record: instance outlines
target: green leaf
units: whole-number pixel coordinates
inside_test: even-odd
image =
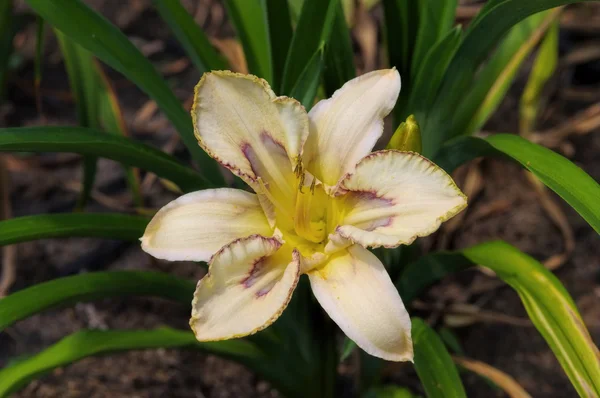
[[[293,34],[290,12],[288,1],[274,0],[261,0],[266,13],[266,19],[268,24],[269,36],[269,40],[271,45],[272,77],[272,85],[277,91],[281,86],[285,65]]]
[[[306,109],[308,112],[312,108],[317,91],[319,86],[321,73],[324,65],[323,49],[319,49],[313,56],[298,79],[290,94],[291,97],[299,101]]]
[[[0,331],[18,321],[40,312],[53,308],[79,302],[118,296],[153,296],[177,301],[189,307],[196,286],[193,282],[164,273],[149,271],[109,271],[88,273],[65,277],[45,282],[23,289],[0,300]],[[117,232],[121,232],[113,226],[111,227]],[[104,231],[109,230],[105,226]]]
[[[453,361],[445,346],[435,331],[428,326],[424,321],[418,318],[412,318],[412,336],[414,348],[414,365],[422,385],[428,398],[467,397],[457,370]]]
[[[414,49],[411,55],[412,63],[410,76],[414,78],[421,67],[426,55],[435,44],[439,42],[451,29],[454,24],[457,4],[457,0],[422,0],[417,2],[419,20],[415,40]]]
[[[470,120],[466,126],[459,120],[457,127],[457,131],[465,130],[460,134],[471,134],[481,128],[497,108],[513,82],[522,63],[540,41],[548,28],[557,18],[561,14],[559,9],[547,12],[539,13],[528,18],[513,27],[507,36],[502,42],[498,50],[492,57],[478,76],[474,87],[467,95],[458,112],[465,115],[465,121]]]
[[[339,361],[340,363],[345,361],[354,351],[357,347],[356,343],[352,340],[348,338],[345,338],[340,357]]]
[[[48,214],[25,216],[0,221],[0,246],[38,239],[64,237],[99,237],[111,239],[119,239],[137,241],[143,234],[149,219],[145,217],[129,215],[105,213],[68,213],[64,214]]]
[[[398,120],[404,120],[410,113],[415,113],[417,121],[425,118],[438,93],[441,82],[446,69],[460,44],[462,31],[460,25],[448,32],[448,33],[430,49],[416,73],[416,77],[409,88],[408,95],[408,104],[403,108],[398,108]]]
[[[298,365],[304,358],[282,354],[281,337],[273,334],[274,326],[249,338],[211,343],[198,343],[191,332],[176,331],[186,339],[171,333],[163,334],[161,338],[154,339],[152,331],[142,331],[120,332],[116,331],[98,332],[100,337],[88,339],[85,331],[71,336],[28,360],[18,362],[15,366],[0,370],[0,396],[23,386],[26,382],[47,371],[92,355],[133,349],[167,347],[180,347],[199,348],[218,355],[231,358],[246,365],[269,381],[288,397],[320,396],[311,393],[320,390],[321,382],[315,379],[325,375],[319,365],[325,358],[318,357],[319,363],[305,362],[304,370],[298,370]],[[42,283],[19,291],[0,300],[0,330],[19,320],[45,310],[72,303],[118,296],[151,296],[174,300],[189,308],[195,287],[194,282],[159,272],[139,271],[111,271],[76,275]],[[315,346],[321,354],[334,346],[330,343],[327,347]],[[72,339],[78,340],[76,345],[64,343]],[[329,342],[328,339],[313,339],[317,342]],[[121,341],[121,333],[126,333],[128,337]],[[83,341],[79,341],[79,334],[86,336]],[[149,345],[144,345],[149,341],[154,341]],[[294,341],[289,344],[294,347]]]
[[[404,302],[409,303],[418,297],[423,291],[434,283],[442,279],[446,276],[467,269],[470,264],[466,263],[461,255],[456,253],[437,253],[434,255],[427,255],[422,257],[406,266],[396,284],[396,286]]]
[[[124,75],[155,100],[158,105],[175,126],[194,160],[200,165],[202,174],[210,181],[216,184],[222,184],[224,180],[217,163],[212,160],[199,146],[194,134],[190,116],[183,108],[180,102],[145,56],[129,41],[125,35],[103,17],[92,10],[80,0],[26,0],[32,9],[48,22],[75,42],[89,51],[110,66]]]
[[[449,138],[464,133],[455,128],[456,104],[474,83],[476,73],[482,62],[488,58],[492,50],[514,25],[531,15],[554,7],[577,2],[577,0],[492,0],[487,2],[482,10],[470,25],[461,44],[447,70],[438,96],[426,123],[422,128],[425,132],[424,147],[424,156],[431,157],[435,155],[443,143]]]
[[[187,348],[198,349],[206,352],[233,359],[239,362],[251,365],[259,364],[263,356],[261,351],[245,340],[233,340],[218,342],[199,343],[191,332],[162,327],[154,330],[132,330],[124,331],[112,330],[108,331],[88,330],[80,331],[65,338],[38,354],[32,357],[0,370],[0,396],[6,396],[17,391],[38,376],[46,373],[55,368],[60,367],[90,356],[123,351],[157,348]]]
[[[59,31],[55,29],[55,33],[62,53],[69,80],[70,85],[75,101],[79,126],[97,129],[100,127],[98,116],[98,80],[95,71],[95,67],[93,59],[90,53],[70,40],[70,39]],[[95,179],[97,167],[97,159],[94,157],[85,157],[83,164],[83,180],[81,192],[76,207],[78,210],[82,210],[89,200]]]
[[[411,76],[411,56],[414,51],[414,47],[417,33],[419,17],[418,11],[419,7],[418,2],[411,0],[382,0],[384,11],[385,25],[385,36],[390,66],[395,66],[399,71],[402,77],[407,77]]]
[[[261,1],[255,0],[250,1],[246,0],[228,0],[225,2],[228,13],[232,20],[243,47],[248,66],[249,72],[258,76],[266,80],[272,84],[273,78],[271,63],[271,46],[268,28],[266,11]]]
[[[330,98],[335,91],[343,86],[343,84],[357,76],[354,65],[354,56],[350,33],[341,4],[339,4],[335,15],[330,39],[325,50],[324,83],[326,95]]]
[[[280,92],[283,95],[289,95],[296,86],[314,60],[315,55],[321,49],[325,47],[328,42],[335,18],[339,0],[305,0],[303,4],[301,14],[291,44],[285,66],[284,75]]]
[[[213,70],[224,70],[229,69],[228,64],[212,45],[204,32],[196,23],[193,17],[188,13],[179,0],[153,0],[153,4],[163,20],[167,23],[179,42],[183,47],[200,74]]]
[[[519,295],[532,322],[547,342],[561,364],[567,375],[581,396],[594,396],[600,394],[600,362],[597,349],[593,343],[572,299],[557,278],[539,262],[504,242],[488,242],[464,250],[460,252],[431,254],[408,266],[399,283],[400,286],[408,286],[417,271],[428,273],[423,267],[434,263],[435,267],[430,277],[422,277],[419,289],[425,288],[425,280],[431,283],[456,270],[461,270],[469,266],[484,266],[495,272],[497,276],[512,287]],[[445,264],[448,268],[447,273],[443,269]]]
[[[541,44],[538,52],[528,80],[520,100],[519,115],[520,134],[526,138],[533,129],[537,118],[538,112],[542,105],[543,100],[542,96],[543,90],[547,82],[554,74],[558,64],[559,52],[559,23],[556,19],[548,29],[547,33]]]
[[[546,148],[528,141],[518,136],[509,134],[496,134],[484,140],[473,137],[464,137],[454,140],[443,147],[435,161],[448,172],[465,162],[480,156],[497,155],[505,155],[517,162],[535,175],[538,179],[562,198],[582,216],[596,231],[600,234],[600,207],[597,202],[600,197],[600,185],[583,170],[564,157]]]
[[[405,388],[391,385],[389,386],[382,386],[371,389],[364,394],[361,398],[418,398],[419,396],[415,395],[409,390]]]
[[[160,177],[170,180],[179,186],[183,191],[188,192],[205,188],[211,185],[193,170],[183,165],[171,156],[151,147],[120,136],[106,134],[94,130],[76,127],[22,127],[20,128],[6,128],[0,129],[0,152],[72,152],[95,157],[103,157],[117,161],[124,164],[154,172]]]
[[[94,64],[99,82],[99,88],[97,92],[99,105],[98,114],[98,118],[103,129],[110,133],[125,136],[129,135],[119,102],[112,86],[105,74],[99,62],[95,60]],[[141,191],[139,176],[139,170],[128,167],[124,167],[125,178],[131,191],[134,205],[138,207],[143,207],[143,199]]]
[[[597,347],[594,344],[573,301],[564,287],[556,277],[539,262],[504,242],[489,242],[463,250],[463,255],[473,263],[489,268],[496,273],[498,277],[511,286],[519,295],[531,320],[553,351],[579,395],[585,397],[600,395],[600,359]]]

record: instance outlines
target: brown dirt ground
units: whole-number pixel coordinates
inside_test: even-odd
[[[279,395],[268,384],[240,365],[209,355],[179,350],[158,349],[90,358],[52,372],[29,385],[15,396],[25,397],[275,397]],[[520,168],[503,160],[484,160],[479,167],[483,180],[483,190],[471,203],[465,222],[446,241],[444,248],[460,248],[493,239],[503,239],[541,260],[562,251],[564,243],[559,231],[544,212],[537,197]],[[104,300],[46,312],[20,322],[0,334],[0,367],[13,357],[33,354],[63,337],[81,328],[150,328],[162,325],[186,328],[188,313],[180,305],[154,299],[130,298]],[[577,396],[552,353],[533,326],[507,324],[496,317],[489,321],[471,321],[468,326],[454,328],[467,356],[486,362],[510,374],[535,397],[568,397]],[[136,244],[93,239],[53,239],[17,244],[17,279],[11,290],[15,291],[34,284],[76,272],[109,269],[155,269],[198,280],[204,273],[202,267],[192,263],[167,263],[154,260],[143,253]],[[43,118],[37,114],[33,95],[32,70],[33,25],[29,24],[17,38],[22,63],[9,86],[9,101],[0,106],[0,126],[75,124],[74,106],[56,44],[48,31],[43,86]],[[80,179],[80,160],[78,156],[49,154],[41,156],[9,156],[12,216],[71,211],[78,194],[68,186]],[[168,80],[183,103],[189,104],[192,88],[199,76],[190,65],[185,65],[183,52],[145,0],[134,0],[118,3],[107,0],[89,1],[126,32],[163,71],[168,70]],[[595,341],[600,343],[600,253],[597,234],[570,208],[558,199],[575,237],[576,244],[572,257],[555,272],[574,298]],[[448,278],[420,298],[421,305],[468,303],[486,311],[524,319],[526,314],[515,292],[505,286],[481,293],[466,294],[494,279],[472,271],[461,275]],[[556,126],[600,98],[598,64],[596,59],[591,70],[568,68],[561,72],[548,96],[550,101],[541,125],[543,129]],[[142,117],[139,111],[148,101],[130,82],[111,72],[127,122],[136,139],[164,148],[176,133],[160,114]],[[119,166],[112,161],[100,160],[96,199],[87,209],[95,211],[130,209],[130,201]],[[596,127],[590,134],[567,138],[563,144],[571,158],[595,179],[600,181],[600,136]],[[212,37],[227,38],[233,34],[219,2],[204,0],[197,8],[195,16]],[[521,77],[485,130],[492,132],[517,132],[516,110],[524,81]],[[413,372],[406,366],[391,366],[385,373],[384,382],[405,384],[422,394]],[[474,375],[464,373],[464,383],[471,397],[503,396]],[[159,207],[176,197],[156,181],[145,193],[147,207]],[[439,325],[455,325],[457,320],[434,311],[412,309]],[[600,26],[593,25],[578,40],[599,40]],[[355,373],[351,360],[340,367],[349,378]],[[184,159],[185,149],[178,143],[174,153]],[[371,20],[377,23],[380,13],[375,9]],[[495,205],[496,209],[481,216],[481,211]],[[425,245],[434,244],[442,239],[429,239]],[[368,63],[357,54],[359,66]],[[360,41],[361,33],[355,28],[355,40]],[[573,90],[587,94],[573,97]],[[457,180],[465,183],[460,171]],[[108,204],[104,195],[114,199]]]

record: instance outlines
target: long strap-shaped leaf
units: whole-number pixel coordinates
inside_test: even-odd
[[[492,270],[504,281],[517,291],[531,320],[553,351],[571,382],[581,397],[600,396],[600,356],[571,297],[557,278],[539,262],[504,242],[491,242],[472,247],[463,251],[463,255],[475,264],[479,264]]]
[[[297,27],[292,40],[285,66],[283,79],[280,94],[289,96],[309,65],[314,61],[314,57],[317,52],[327,44],[332,29],[339,0],[305,0],[303,4]]]
[[[414,346],[414,360],[415,368],[428,398],[449,398],[453,397],[457,398],[462,397],[467,398],[457,369],[451,357],[444,344],[433,329],[432,329],[422,320],[418,318],[412,318],[412,338]]]
[[[95,237],[136,241],[141,237],[149,221],[146,217],[122,214],[100,213],[67,213],[63,214],[45,214],[19,217],[0,221],[0,246],[38,239],[66,237]]]
[[[466,249],[460,252],[446,253],[437,253],[423,257],[407,267],[398,285],[405,298],[414,297],[423,289],[435,281],[442,278],[447,274],[476,265],[484,266],[495,272],[497,276],[517,291],[531,320],[553,351],[575,388],[582,397],[600,396],[600,361],[598,351],[591,338],[571,297],[557,278],[539,262],[504,242],[489,242]]]
[[[143,271],[112,271],[77,275],[58,279],[27,288],[0,300],[0,330],[23,318],[56,306],[82,301],[117,296],[138,295],[159,297],[174,300],[186,306],[190,305],[195,287],[193,282],[163,273]],[[319,367],[325,359],[317,355],[317,364],[298,354],[298,341],[302,346],[302,339],[284,340],[277,335],[277,326],[245,339],[212,343],[197,343],[192,333],[177,331],[182,335],[189,336],[182,340],[175,336],[175,341],[181,341],[186,343],[172,345],[168,338],[173,334],[165,335],[165,339],[157,339],[155,345],[137,345],[137,336],[143,341],[145,335],[154,336],[151,331],[135,332],[117,344],[118,350],[127,350],[157,347],[184,347],[200,348],[216,354],[228,357],[248,366],[271,382],[288,397],[323,396],[333,396],[321,390],[322,382],[316,378],[326,376],[330,383],[334,378]],[[77,333],[31,358],[0,371],[0,397],[10,391],[14,391],[36,376],[49,370],[78,360],[88,356],[116,351],[110,342],[112,338],[119,340],[122,332],[105,332],[106,340],[83,340],[84,348],[74,347],[63,342],[79,338]],[[335,346],[331,344],[321,348],[318,343],[330,343],[327,339],[315,339],[318,354],[322,356]],[[76,351],[70,355],[61,356],[59,348],[65,345]],[[284,349],[278,349],[276,344],[285,344]],[[298,371],[299,362],[306,369]],[[305,340],[312,341],[309,336],[303,336]],[[325,369],[336,371],[335,366]]]
[[[156,348],[174,348],[183,347],[197,349],[233,359],[239,362],[251,365],[259,364],[263,357],[263,353],[251,343],[244,340],[234,340],[219,342],[199,343],[191,332],[164,327],[153,330],[104,331],[94,330],[84,330],[71,335],[31,358],[19,362],[0,371],[0,396],[5,397],[21,388],[37,376],[45,373],[57,367],[63,366],[89,356],[123,351]]]
[[[449,137],[458,135],[464,132],[444,128],[455,115],[457,101],[456,96],[466,92],[471,85],[478,69],[481,64],[489,55],[491,51],[514,25],[531,15],[552,8],[572,3],[595,0],[490,0],[471,24],[461,44],[447,70],[436,102],[432,109],[432,113],[423,128],[426,132],[430,132],[428,139],[424,140],[424,156],[434,156],[442,145]],[[439,129],[443,130],[442,134],[434,133]]]
[[[596,231],[600,234],[600,206],[598,205],[600,196],[600,185],[583,170],[562,156],[546,148],[528,141],[518,136],[509,134],[499,134],[488,137],[484,140],[474,137],[462,137],[451,142],[441,150],[435,161],[449,173],[461,164],[477,157],[493,155],[504,155],[511,158],[533,173],[539,180],[560,196],[582,216]]]
[[[272,79],[272,85],[278,91],[281,85],[286,60],[288,52],[293,35],[290,12],[288,1],[272,0],[261,0],[263,9],[265,10],[269,33],[269,39],[271,47]]]
[[[158,105],[175,126],[195,161],[201,166],[203,175],[209,180],[217,184],[222,183],[223,179],[217,164],[202,151],[194,135],[191,119],[171,90],[149,61],[143,55],[127,38],[122,32],[103,17],[84,4],[81,0],[27,0],[28,4],[44,19],[66,35],[110,66],[124,75],[150,96]]]
[[[227,63],[219,53],[214,48],[206,35],[196,23],[193,17],[188,13],[179,0],[153,0],[154,5],[161,16],[169,26],[187,53],[195,67],[202,73],[212,70],[219,70],[228,69]]]
[[[188,306],[190,305],[195,286],[193,282],[164,273],[147,271],[110,271],[104,272],[87,273],[73,276],[65,277],[35,285],[12,294],[0,300],[0,331],[18,321],[40,312],[62,305],[108,297],[133,295],[142,296],[151,296],[174,300]]]
[[[267,23],[266,22],[267,13],[264,4],[258,0],[250,2],[246,0],[227,0],[225,3],[228,13],[232,20],[243,47],[247,62],[249,71],[254,74],[266,80],[272,85],[271,46]]]
[[[111,135],[90,129],[75,127],[22,127],[0,129],[0,152],[72,152],[87,155],[112,159],[125,164],[154,172],[159,176],[170,180],[179,186],[182,190],[187,192],[208,187],[209,183],[193,170],[181,164],[174,158],[157,149],[131,140],[121,136]]]
[[[55,30],[56,35],[63,57],[64,64],[67,71],[71,91],[75,100],[78,122],[80,126],[97,129],[100,129],[98,114],[98,101],[99,97],[98,82],[91,54],[86,50],[74,43],[66,36],[59,31]],[[83,179],[81,192],[77,204],[77,209],[82,210],[90,198],[96,176],[97,168],[97,158],[86,156],[83,162]],[[43,26],[43,19],[39,18],[38,23]],[[37,55],[42,55],[40,50]],[[42,67],[38,66],[39,71]],[[35,63],[39,64],[41,60]]]

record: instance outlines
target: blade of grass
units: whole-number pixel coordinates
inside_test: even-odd
[[[75,42],[89,51],[105,63],[121,73],[133,82],[154,100],[173,124],[181,136],[192,157],[199,165],[202,173],[208,180],[217,185],[223,184],[224,180],[217,163],[210,158],[199,146],[194,134],[190,116],[183,108],[180,102],[153,66],[139,50],[129,41],[125,35],[103,17],[88,7],[80,0],[26,0],[32,9],[48,22]]]
[[[216,50],[212,45],[204,32],[196,23],[193,17],[188,13],[179,0],[153,0],[153,4],[163,20],[167,23],[180,43],[183,47],[200,74],[213,70],[222,70],[229,69],[227,62]]]
[[[454,270],[459,270],[478,265],[488,268],[518,293],[532,322],[551,348],[575,388],[581,396],[594,396],[600,394],[600,357],[571,297],[557,278],[539,262],[506,243],[498,241],[477,245],[458,252],[431,254],[408,266],[397,285],[405,287],[410,285],[413,291],[420,290]],[[433,272],[429,275],[428,265],[434,265]],[[444,271],[443,266],[448,264],[448,270]],[[420,273],[419,279],[414,277]]]
[[[305,108],[308,112],[312,108],[317,91],[319,86],[321,73],[323,69],[324,61],[324,53],[323,49],[319,49],[313,56],[298,79],[290,94],[290,96],[298,100]]]
[[[101,213],[68,213],[64,214],[45,214],[19,217],[0,221],[0,246],[39,239],[66,237],[95,237],[111,239],[118,239],[136,241],[142,236],[149,219],[145,217],[121,214]]]
[[[77,302],[88,301],[118,296],[152,296],[176,301],[186,306],[190,306],[195,288],[194,282],[179,278],[165,273],[150,271],[109,271],[103,272],[86,273],[57,279],[37,284],[14,293],[0,300],[0,331],[20,320],[49,309],[72,304]]]
[[[461,44],[447,70],[444,77],[439,94],[423,128],[427,137],[424,141],[424,155],[428,157],[434,156],[445,141],[450,138],[464,132],[455,128],[454,120],[457,116],[456,111],[457,105],[470,87],[474,87],[473,78],[484,60],[489,57],[491,51],[514,25],[533,14],[555,7],[576,2],[576,0],[529,0],[525,2],[521,0],[492,0],[487,2],[482,10],[470,25]]]
[[[417,33],[419,16],[418,12],[419,10],[418,3],[410,0],[382,0],[385,22],[385,36],[390,66],[395,66],[399,71],[402,76],[411,77],[411,55],[414,51],[414,47]]]
[[[518,136],[509,134],[498,134],[489,137],[485,140],[473,137],[461,137],[450,142],[441,150],[435,161],[448,172],[452,172],[455,168],[469,160],[482,156],[507,156],[520,164],[535,175],[538,179],[562,198],[585,219],[596,232],[600,233],[600,207],[597,202],[600,197],[600,185],[583,170],[564,157],[546,148],[528,141]]]
[[[297,84],[306,69],[319,49],[327,46],[337,10],[339,0],[305,0],[303,4],[297,27],[292,39],[284,70],[282,85],[280,92],[283,95],[289,95]]]
[[[28,127],[0,129],[0,152],[72,152],[95,157],[102,157],[114,160],[127,165],[151,171],[158,175],[175,183],[185,192],[206,188],[212,186],[193,170],[179,163],[175,158],[149,146],[131,140],[121,136],[106,134],[94,130],[77,127],[53,127]]]
[[[120,105],[115,92],[108,78],[105,74],[99,62],[95,60],[94,65],[97,77],[99,81],[97,94],[99,103],[98,116],[101,125],[108,133],[117,134],[127,137],[129,134],[124,118],[122,114]],[[136,207],[143,207],[143,201],[140,184],[139,174],[139,170],[131,167],[124,167],[125,178],[132,194],[133,202]]]
[[[541,44],[528,80],[520,100],[519,115],[519,132],[521,136],[528,138],[535,125],[536,120],[543,101],[542,96],[543,89],[548,81],[554,73],[558,64],[559,50],[559,24],[556,19],[549,28]]]
[[[83,127],[87,127],[97,129],[100,127],[98,117],[98,98],[97,93],[98,89],[97,78],[93,71],[94,67],[93,61],[90,53],[81,47],[74,43],[66,36],[59,31],[55,29],[55,33],[62,53],[66,69],[68,74],[71,90],[74,96],[79,124]],[[89,200],[95,179],[97,167],[97,159],[93,157],[85,157],[83,161],[83,178],[82,189],[75,209],[81,212]],[[38,20],[43,27],[43,20],[38,15]],[[38,38],[38,43],[42,40]],[[38,82],[36,75],[36,82]]]
[[[271,46],[272,76],[272,85],[278,90],[281,85],[287,56],[290,46],[293,34],[289,5],[287,1],[273,0],[261,0],[263,9],[265,10],[269,33],[269,39]]]
[[[557,9],[531,16],[514,27],[502,44],[498,52],[486,66],[480,77],[477,78],[477,86],[467,97],[464,103],[476,105],[476,111],[469,109],[464,112],[471,118],[462,134],[471,134],[480,129],[498,107],[516,76],[518,70],[526,58],[543,37],[548,29],[559,17],[561,9]],[[458,130],[463,130],[459,121]]]
[[[417,121],[421,120],[425,118],[438,93],[441,82],[445,71],[460,44],[462,31],[460,27],[456,27],[432,47],[417,71],[412,86],[408,87],[407,91],[403,89],[404,95],[408,96],[407,105],[403,108],[397,108],[398,120],[404,120],[411,112],[415,114]]]
[[[249,342],[244,340],[231,340],[227,341],[202,343],[198,342],[192,332],[164,327],[152,330],[130,330],[124,331],[112,330],[108,331],[90,330],[79,331],[67,337],[33,357],[18,362],[11,366],[0,370],[0,396],[6,396],[17,391],[33,379],[54,369],[90,356],[123,351],[157,348],[188,348],[197,349],[228,358],[250,365],[257,365],[263,358],[262,352]]]
[[[350,33],[341,4],[339,4],[335,15],[330,39],[325,50],[324,73],[324,84],[327,97],[331,97],[335,91],[343,86],[343,84],[357,76],[354,65],[354,56]]]
[[[243,47],[250,73],[254,74],[266,80],[272,85],[273,77],[271,62],[271,46],[268,27],[266,10],[263,3],[258,1],[254,1],[250,3],[246,0],[226,0],[225,4],[229,15],[231,18]]]
[[[418,318],[412,318],[412,336],[414,348],[414,365],[422,385],[428,398],[467,397],[457,370],[448,351],[436,332],[432,329],[422,320]]]
[[[422,0],[417,2],[419,18],[413,51],[410,58],[412,59],[411,74],[411,79],[415,78],[427,54],[434,45],[447,35],[454,24],[457,4],[457,0],[446,0],[441,2],[438,0]]]
[[[531,320],[551,348],[577,392],[583,397],[600,395],[600,355],[590,336],[572,299],[562,284],[553,274],[537,261],[504,242],[489,242],[466,249],[462,252],[470,261],[488,268],[495,272],[497,276],[512,287],[519,295]]]

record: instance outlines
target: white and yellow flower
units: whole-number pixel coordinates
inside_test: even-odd
[[[204,74],[196,89],[192,114],[196,136],[206,152],[246,182],[257,194],[226,188],[205,190],[184,195],[161,209],[149,224],[142,239],[142,248],[154,257],[170,260],[209,261],[209,272],[197,285],[190,324],[198,340],[209,341],[228,339],[252,334],[272,324],[287,306],[301,274],[307,274],[314,294],[321,305],[345,333],[369,354],[393,361],[413,360],[410,318],[382,263],[366,248],[382,246],[392,248],[430,234],[466,206],[466,198],[444,171],[417,153],[387,150],[370,153],[383,130],[383,119],[393,108],[400,90],[400,76],[395,69],[372,72],[349,81],[329,99],[321,101],[307,114],[303,106],[292,98],[276,96],[266,81],[253,76],[221,71]]]

